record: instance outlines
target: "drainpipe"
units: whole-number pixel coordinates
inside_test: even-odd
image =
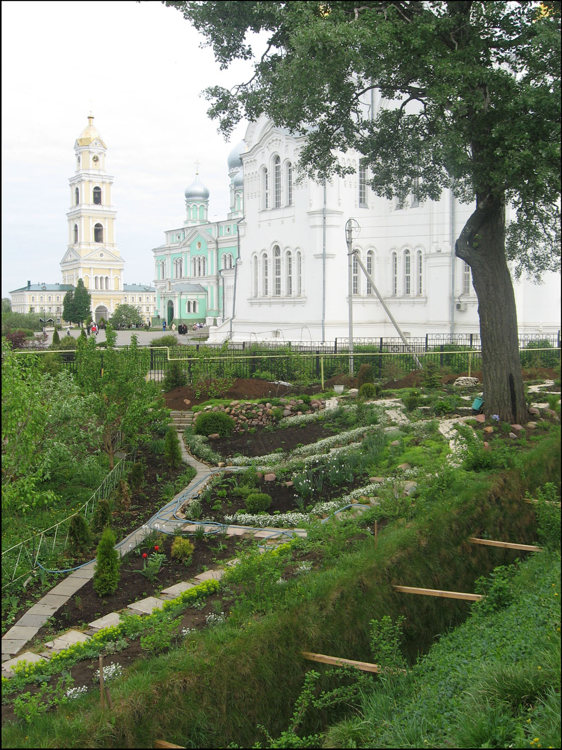
[[[450,235],[451,257],[451,283],[450,306],[450,328],[451,344],[455,331],[455,279],[456,261],[455,244],[456,240],[455,231],[455,199],[453,189],[453,181],[450,190]]]
[[[220,288],[220,283],[219,260],[219,243],[218,239],[219,233],[218,228],[219,230],[218,222],[215,222],[215,229],[216,233],[215,240],[215,250],[216,258],[215,260],[216,264],[215,268],[217,297],[216,304],[216,309],[218,314],[219,308],[219,300],[218,300]],[[224,300],[223,305],[224,307]]]
[[[236,293],[237,289],[237,285],[238,267],[241,261],[240,252],[240,238],[239,227],[240,223],[245,219],[242,217],[236,222],[237,230],[237,256],[235,264],[233,295],[232,314],[230,318],[229,331],[229,340],[232,341],[233,320],[235,316]]]
[[[327,197],[327,190],[326,179],[323,180],[323,200],[322,223],[322,312],[321,335],[322,344],[325,344],[325,328],[326,306],[326,219]]]

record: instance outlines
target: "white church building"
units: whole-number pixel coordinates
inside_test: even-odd
[[[244,140],[233,149],[228,160],[231,208],[226,221],[210,223],[206,220],[210,193],[198,179],[185,192],[186,219],[182,228],[166,231],[166,243],[155,249],[157,308],[170,321],[203,319],[210,326],[209,341],[329,342],[350,336],[349,289],[352,297],[351,314],[353,338],[397,337],[399,333],[379,300],[377,290],[405,338],[428,334],[479,334],[477,299],[472,285],[470,268],[454,255],[454,243],[474,207],[460,203],[446,190],[438,201],[419,201],[413,194],[402,204],[379,197],[368,187],[368,175],[357,154],[345,153],[341,163],[356,168],[353,175],[333,178],[324,185],[308,178],[297,179],[296,166],[303,140],[278,127],[264,116],[248,126]],[[520,334],[552,334],[560,330],[560,275],[549,273],[539,286],[525,279],[514,282]],[[349,267],[347,223],[353,218],[350,249],[355,250],[375,285],[366,276],[355,258]]]

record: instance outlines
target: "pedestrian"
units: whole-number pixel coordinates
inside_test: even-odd
[[[166,329],[166,321],[164,320],[162,325],[163,329],[164,332]]]
[[[91,332],[93,335],[97,335],[97,327],[95,323],[93,323],[91,327]]]
[[[171,328],[172,331],[175,331],[175,327],[176,329],[175,323],[172,323]]]
[[[86,331],[87,329],[87,334],[89,337],[91,330],[91,323],[88,323],[87,326]]]

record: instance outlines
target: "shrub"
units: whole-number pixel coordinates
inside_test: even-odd
[[[72,551],[79,554],[90,546],[92,539],[90,529],[87,521],[83,515],[79,513],[71,518],[69,526],[69,544]]]
[[[222,437],[229,437],[233,432],[235,424],[233,418],[222,412],[201,412],[198,416],[195,422],[194,429],[196,434],[208,436],[208,435],[217,433]]]
[[[136,461],[133,465],[130,472],[129,477],[129,485],[135,489],[141,488],[144,483],[144,474],[146,467],[143,461]]]
[[[66,335],[61,338],[59,343],[56,348],[59,350],[75,350],[77,347],[77,339],[70,335]]]
[[[102,532],[107,525],[109,525],[111,518],[111,510],[109,502],[107,499],[103,498],[98,501],[96,506],[92,520],[92,529],[96,532]]]
[[[245,507],[249,513],[257,513],[268,510],[271,504],[272,500],[271,496],[266,493],[261,493],[252,493],[247,496],[245,500]]]
[[[187,382],[187,377],[182,368],[181,362],[176,360],[169,363],[163,382],[163,390],[166,392],[178,387],[185,386]]]
[[[119,482],[117,490],[117,499],[119,507],[127,511],[130,507],[131,496],[130,493],[129,485],[126,480],[122,479]]]
[[[60,343],[60,337],[57,329],[55,328],[52,339],[52,346],[53,346]]]
[[[160,347],[170,347],[178,345],[178,340],[176,336],[172,334],[167,334],[169,335],[164,335],[159,338],[152,339],[149,346]]]
[[[180,445],[177,433],[175,429],[171,427],[168,430],[165,437],[164,446],[164,457],[167,464],[172,468],[176,468],[182,465],[182,457]]]
[[[357,376],[357,383],[359,388],[364,384],[372,384],[374,377],[374,373],[373,366],[369,364],[362,364],[359,369]]]
[[[184,563],[186,565],[190,565],[194,550],[194,544],[189,540],[180,536],[175,536],[171,548],[171,554],[172,558],[177,559]]]
[[[425,359],[422,374],[422,384],[425,388],[432,389],[437,389],[441,387],[440,367],[435,359]]]
[[[97,549],[96,566],[93,581],[93,586],[98,596],[104,596],[115,592],[118,585],[120,574],[120,558],[118,553],[114,547],[116,539],[115,534],[109,527],[105,527]]]
[[[380,389],[373,383],[369,382],[364,382],[359,388],[358,394],[360,398],[364,399],[368,399],[375,398],[378,394]]]
[[[402,400],[408,412],[412,411],[419,406],[421,395],[419,391],[413,390],[408,393]]]

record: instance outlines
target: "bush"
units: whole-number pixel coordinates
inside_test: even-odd
[[[108,499],[103,498],[98,501],[95,509],[92,521],[92,529],[96,532],[102,532],[105,527],[109,525],[111,518],[111,510]]]
[[[357,377],[357,383],[359,388],[365,384],[372,384],[374,379],[374,371],[372,365],[368,364],[362,364],[359,369]]]
[[[194,546],[192,542],[185,538],[180,536],[175,536],[171,548],[171,557],[180,561],[186,565],[190,565],[194,550]]]
[[[530,340],[522,353],[521,351],[521,366],[525,368],[534,367],[542,367],[555,368],[560,366],[560,354],[558,350],[553,348],[551,343],[547,339],[539,340]],[[531,351],[533,350],[551,350],[549,351]]]
[[[245,500],[245,507],[249,513],[257,513],[268,510],[271,504],[272,500],[271,496],[266,493],[250,493]]]
[[[117,498],[118,506],[124,510],[129,510],[130,507],[131,497],[129,485],[126,480],[122,479],[119,482],[117,489]]]
[[[52,344],[53,348],[55,347],[53,346],[60,343],[60,337],[57,329],[55,328],[54,333],[53,331]]]
[[[87,521],[81,513],[73,516],[70,521],[68,534],[70,549],[75,553],[80,553],[84,551],[90,546],[92,539],[90,529]]]
[[[178,387],[185,386],[187,382],[187,377],[183,371],[180,361],[173,361],[169,363],[163,382],[163,390],[166,392]]]
[[[108,526],[103,532],[102,536],[97,548],[96,565],[93,581],[93,586],[98,596],[104,596],[115,592],[118,585],[120,574],[120,558],[118,553],[114,547],[116,539],[115,534]]]
[[[432,389],[437,389],[441,387],[441,378],[439,365],[435,359],[425,359],[422,374],[422,384],[425,388]]]
[[[419,406],[421,395],[419,391],[413,390],[404,397],[402,399],[407,411],[410,412]]]
[[[169,335],[164,335],[159,338],[155,338],[150,342],[150,346],[159,347],[172,347],[178,345],[178,341],[177,336],[171,334],[167,334]]]
[[[195,434],[208,436],[208,435],[217,433],[222,437],[227,437],[233,434],[235,424],[233,418],[222,412],[203,412],[198,415],[194,427]]]
[[[378,395],[380,390],[377,385],[371,382],[364,382],[360,387],[358,393],[359,397],[363,399],[369,399],[376,398]]]
[[[168,430],[165,437],[164,446],[164,457],[167,464],[172,468],[176,468],[182,465],[182,455],[179,441],[177,433],[175,429],[171,427]]]
[[[131,486],[135,489],[139,489],[144,483],[144,474],[146,467],[143,461],[136,461],[133,465],[130,472],[129,477],[129,482]]]
[[[70,335],[65,335],[60,339],[60,343],[56,346],[58,350],[75,350],[77,347],[77,339]]]

